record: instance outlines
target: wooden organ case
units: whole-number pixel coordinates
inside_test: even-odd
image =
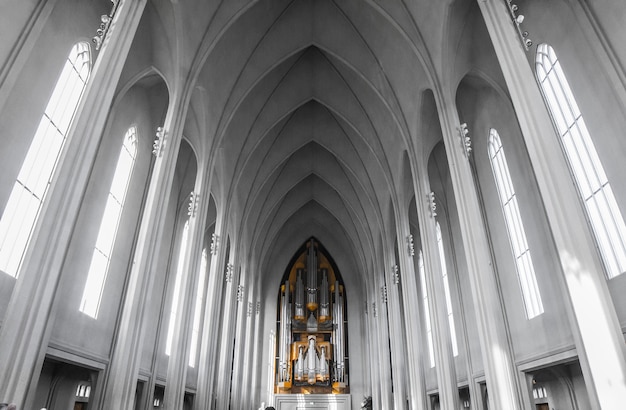
[[[347,332],[345,290],[339,274],[332,261],[317,241],[312,237],[288,268],[280,288],[277,318],[278,338],[275,367],[275,394],[349,394],[348,373]]]

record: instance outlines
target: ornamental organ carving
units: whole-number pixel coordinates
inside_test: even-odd
[[[278,315],[278,340],[276,362],[276,393],[349,393],[348,378],[347,332],[345,290],[341,280],[329,257],[315,239],[311,238],[294,259],[287,271],[280,288]]]

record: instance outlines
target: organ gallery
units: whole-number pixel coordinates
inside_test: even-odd
[[[288,269],[280,288],[279,297],[276,368],[276,393],[348,393],[348,364],[345,301],[345,290],[339,275],[318,243],[312,237]]]

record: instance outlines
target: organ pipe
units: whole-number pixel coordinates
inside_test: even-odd
[[[316,380],[316,376],[318,364],[318,361],[315,346],[315,336],[308,336],[308,344],[307,357],[306,362],[307,360],[307,373],[308,375],[307,380],[309,384],[315,384]]]
[[[335,335],[334,340],[334,349],[336,372],[335,376],[337,382],[344,383],[344,370],[345,366],[343,346],[344,341],[343,328],[343,299],[340,293],[340,288],[338,280],[335,283],[335,302],[333,308],[333,326]]]
[[[315,243],[313,239],[311,239],[308,253],[307,274],[307,308],[312,312],[316,310],[318,306],[317,299],[317,256],[315,250]]]
[[[320,292],[320,294],[319,322],[325,322],[330,319],[330,307],[329,298],[328,273],[326,268],[321,269],[322,277]]]
[[[303,346],[300,346],[298,350],[298,357],[296,361],[295,371],[295,375],[294,379],[299,382],[303,380],[304,376],[304,368],[305,360],[303,350]]]
[[[346,332],[344,320],[344,291],[337,276],[323,254],[319,255],[316,241],[312,238],[307,244],[307,249],[300,254],[280,292],[279,328],[276,392],[280,393],[291,392],[329,392],[338,393],[345,392],[348,387],[346,383]],[[330,280],[334,282],[333,286],[329,286]]]
[[[303,269],[298,269],[297,272],[296,284],[295,295],[295,306],[294,319],[300,321],[305,320],[304,301],[304,286],[302,277],[303,275]]]
[[[281,303],[281,326],[280,333],[279,356],[279,382],[289,382],[290,378],[290,370],[289,365],[290,359],[291,331],[291,316],[289,298],[290,284],[287,280],[284,285],[284,291]]]

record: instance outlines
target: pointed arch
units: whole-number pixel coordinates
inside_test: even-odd
[[[554,50],[550,45],[544,43],[538,46],[536,54],[536,75],[559,136],[580,195],[603,260],[608,278],[616,277],[626,271],[626,225],[584,119]]]
[[[118,160],[99,230],[79,310],[92,318],[97,318],[104,287],[123,209],[137,154],[137,128],[133,125],[126,132]]]

